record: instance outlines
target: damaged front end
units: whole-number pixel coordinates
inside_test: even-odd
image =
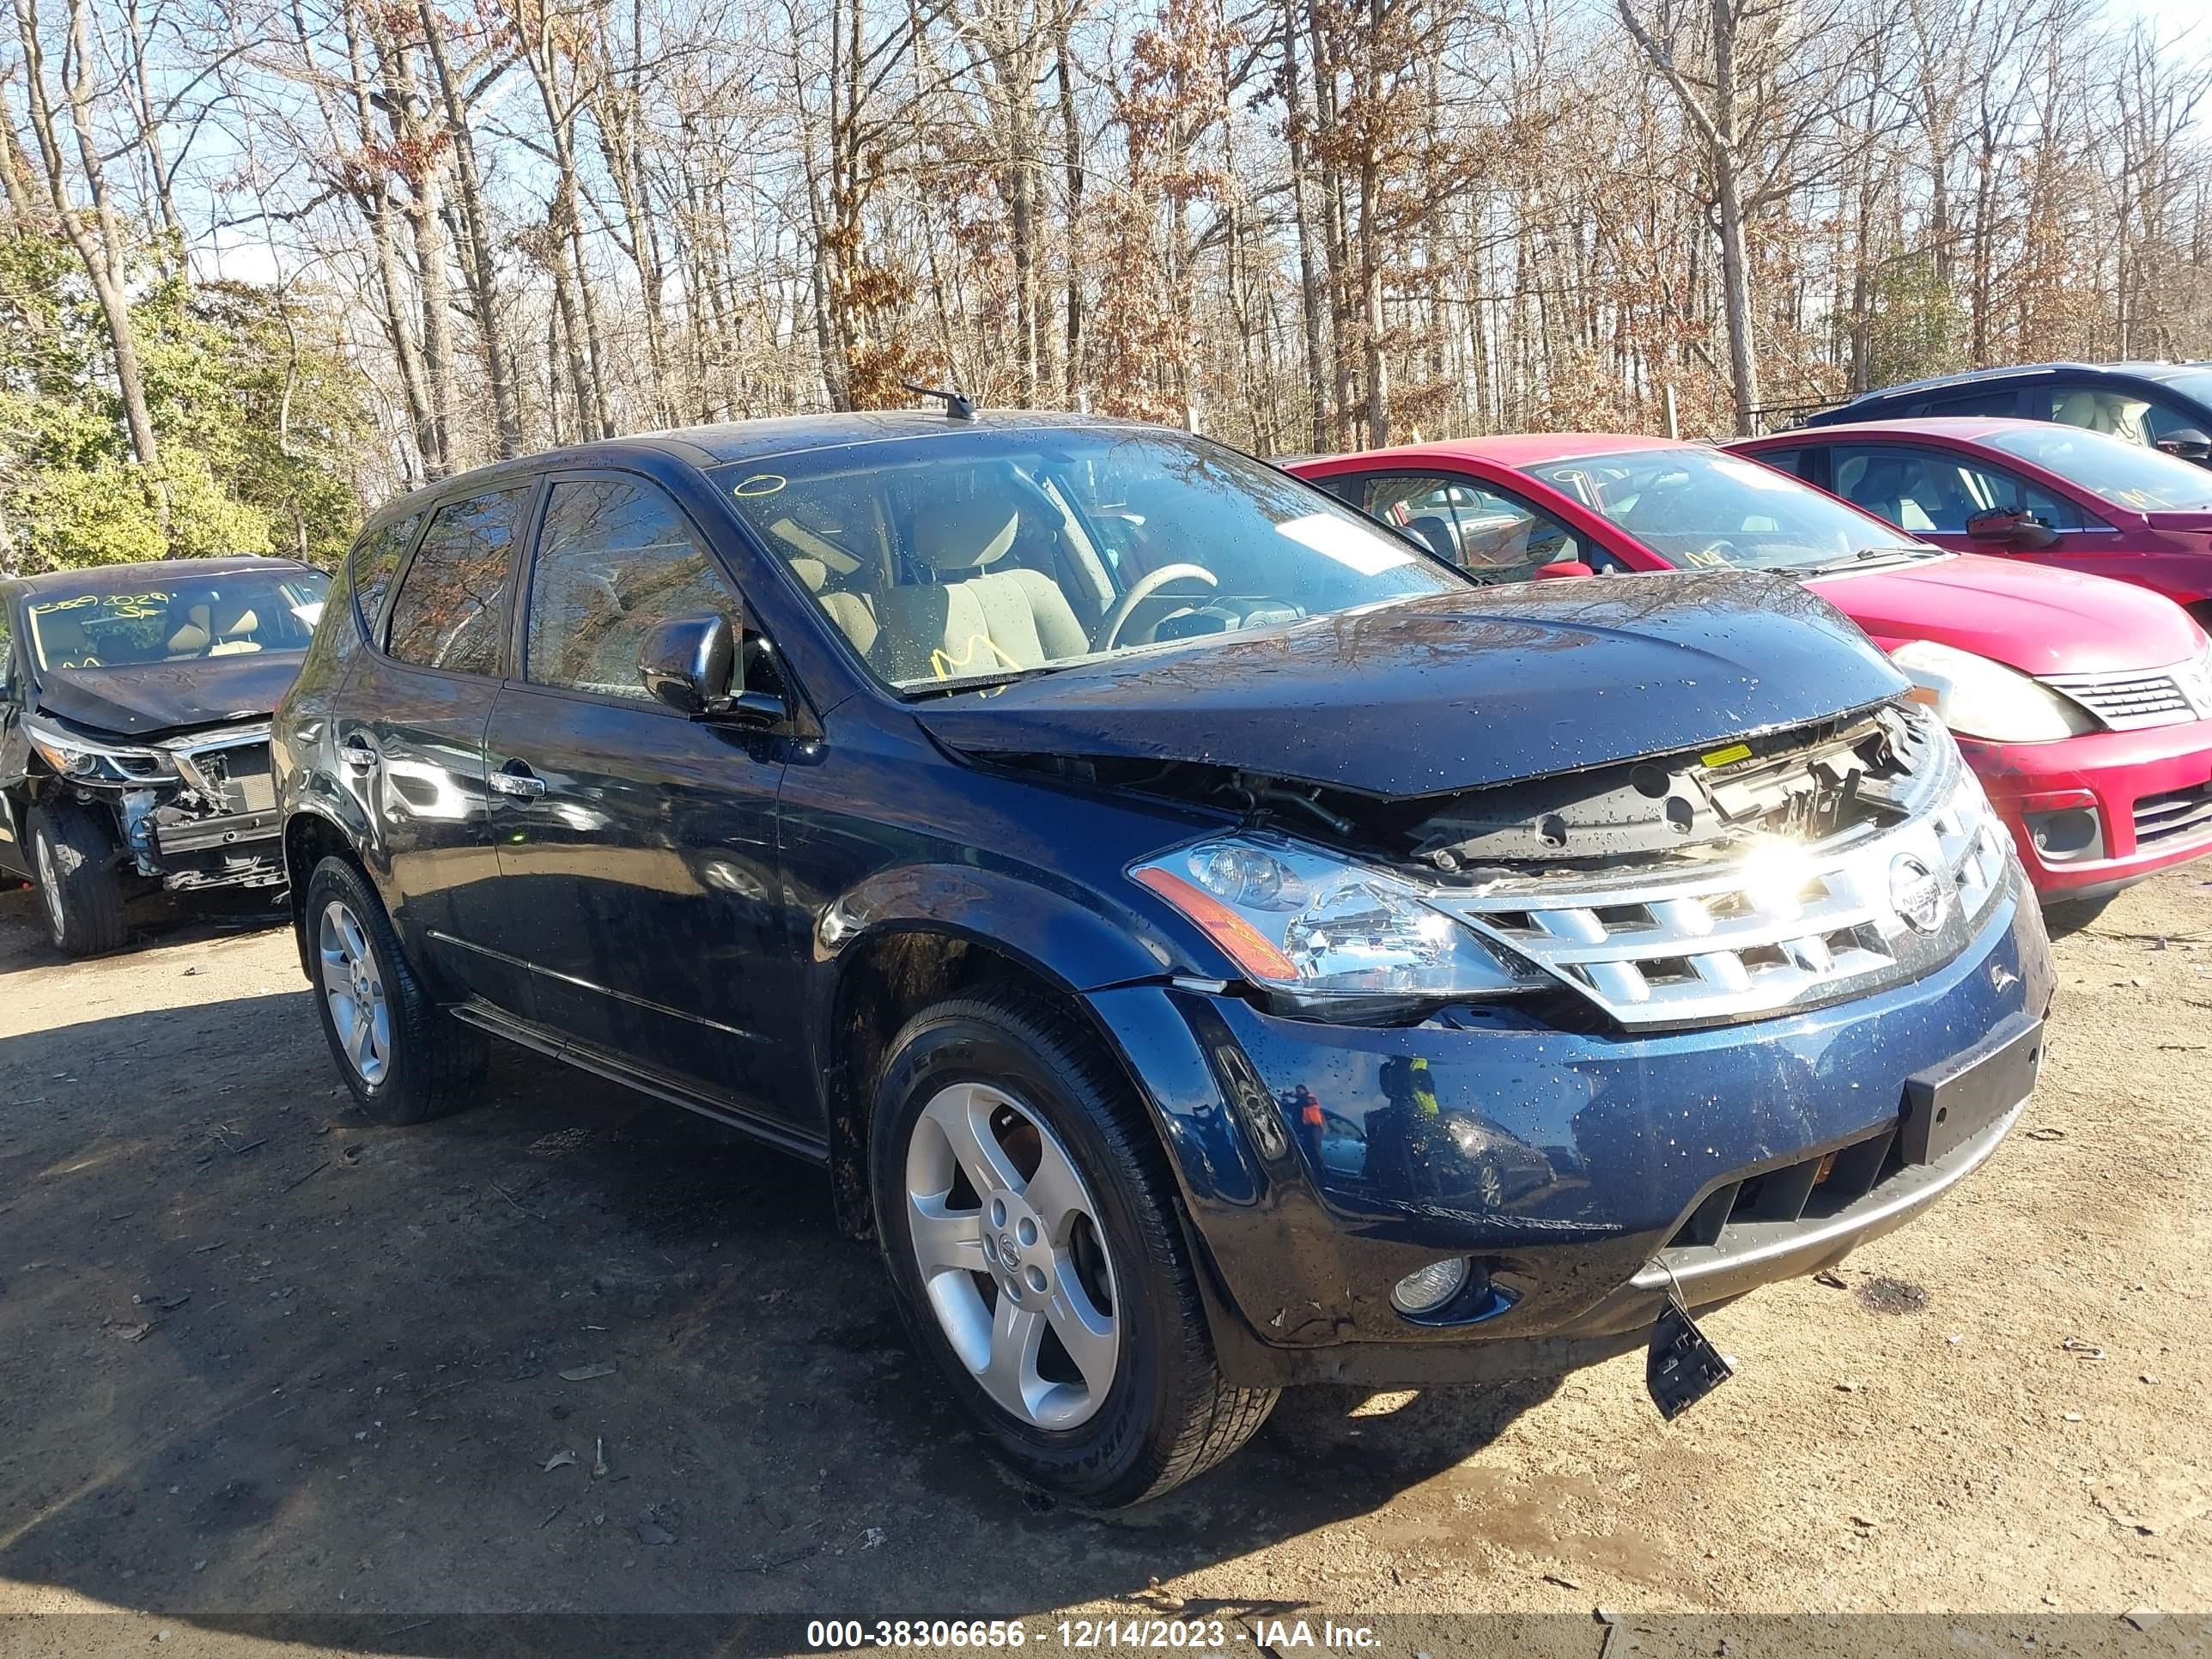
[[[276,809],[266,720],[125,742],[40,714],[24,721],[25,736],[50,773],[43,787],[110,815],[125,864],[140,878],[171,892],[279,887],[286,880],[281,854],[281,817]]]
[[[1261,1000],[1280,1012],[1339,1019],[1419,1019],[1451,1003],[1549,995],[1560,1017],[1639,1031],[1681,1029],[1809,1010],[1920,977],[1958,954],[2009,880],[2010,842],[1950,738],[1924,709],[1888,704],[1723,745],[1430,797],[1392,800],[1186,762],[1148,770],[1061,761],[1127,788],[1198,799],[1237,811],[1242,824],[1135,866],[1131,876],[1194,921],[1238,965]]]

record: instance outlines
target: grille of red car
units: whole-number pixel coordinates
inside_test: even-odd
[[[2142,798],[2136,802],[2133,816],[2138,848],[2196,840],[2212,835],[2212,783]]]
[[[2123,731],[2188,722],[2199,717],[2186,693],[2172,672],[2163,670],[2048,675],[2043,683],[2085,707],[2112,730]]]

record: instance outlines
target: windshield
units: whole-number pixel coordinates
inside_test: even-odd
[[[1850,562],[1869,555],[1906,556],[1936,550],[1916,546],[1909,536],[1785,475],[1753,461],[1700,448],[1686,447],[1591,456],[1525,469],[1624,529],[1677,568],[1808,568]]]
[[[2212,508],[2212,472],[2192,464],[2120,438],[2069,427],[2039,423],[2002,430],[1983,440],[1990,447],[2041,467],[2112,502],[2141,511]]]
[[[836,447],[726,466],[714,475],[720,489],[885,684],[911,693],[1011,678],[1181,641],[1272,626],[1466,585],[1444,567],[1315,489],[1206,441],[1156,428],[984,430]]]
[[[39,669],[103,669],[307,647],[319,615],[329,579],[318,570],[289,568],[280,570],[219,573],[185,581],[133,582],[127,569],[102,574],[101,584],[71,592],[40,591],[25,605],[31,657]]]

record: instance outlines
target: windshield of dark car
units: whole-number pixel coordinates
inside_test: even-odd
[[[2142,512],[2212,508],[2212,471],[2156,450],[2111,435],[2067,426],[2038,423],[2005,429],[1984,439],[1989,447],[2041,467],[2112,502]]]
[[[70,589],[41,588],[25,604],[26,635],[33,661],[40,669],[102,669],[306,648],[320,613],[329,579],[306,568],[276,571],[236,571],[191,578],[132,581],[127,571],[104,573],[99,583]]]
[[[1842,562],[1910,545],[1911,537],[1778,471],[1747,459],[1687,446],[1590,456],[1532,466],[1524,470],[1620,526],[1677,568],[1801,568]]]
[[[1024,428],[958,433],[830,448],[725,466],[714,477],[726,496],[884,682],[907,692],[1042,671],[1180,641],[1271,626],[1465,586],[1448,568],[1313,488],[1206,440],[1152,428]]]

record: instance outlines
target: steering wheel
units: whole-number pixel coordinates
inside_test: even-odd
[[[1090,643],[1093,651],[1110,651],[1117,642],[1121,633],[1136,607],[1170,580],[1195,578],[1211,587],[1218,587],[1218,579],[1211,571],[1191,563],[1185,562],[1165,565],[1139,578],[1094,628]]]

